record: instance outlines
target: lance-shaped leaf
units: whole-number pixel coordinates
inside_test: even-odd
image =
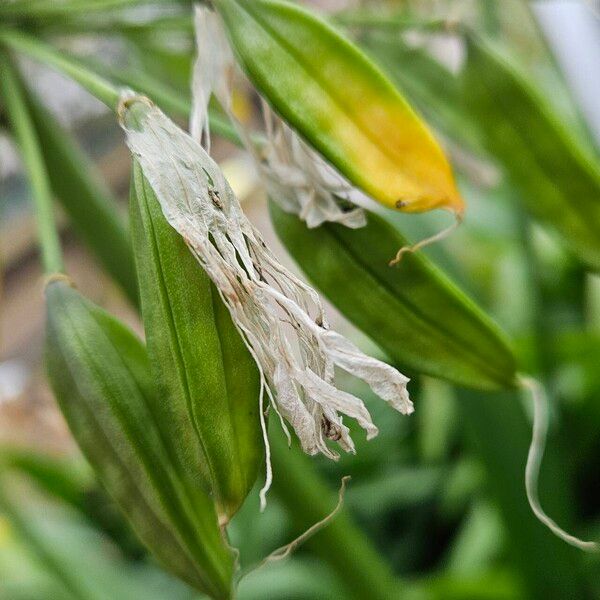
[[[155,408],[164,399],[156,397],[145,347],[131,332],[108,314],[87,300],[63,281],[53,281],[47,287],[47,362],[50,381],[62,411],[78,444],[108,490],[118,503],[142,541],[166,568],[199,590],[215,598],[228,598],[233,567],[232,555],[221,537],[213,501],[174,454],[166,438],[169,433]]]
[[[25,96],[30,114],[36,129],[53,192],[65,210],[76,232],[99,260],[106,270],[121,287],[133,303],[137,303],[137,289],[133,256],[129,235],[124,221],[118,213],[118,205],[108,189],[94,171],[94,167],[74,140],[32,93],[28,92]]]
[[[220,520],[223,524],[235,513],[254,484],[262,455],[262,444],[258,404],[260,381],[258,370],[216,289],[191,253],[182,237],[167,223],[155,194],[145,178],[139,165],[135,162],[131,190],[131,218],[143,315],[149,354],[161,399],[157,407],[174,443],[174,448],[191,470],[196,472],[214,496],[218,507]]]
[[[464,70],[463,90],[465,102],[484,133],[488,150],[501,162],[511,179],[521,192],[521,198],[532,215],[557,230],[581,260],[595,270],[600,269],[600,164],[589,155],[575,136],[561,122],[550,103],[533,84],[531,80],[488,43],[471,34],[468,38],[468,60]]]
[[[458,288],[421,254],[407,254],[396,269],[388,268],[386,258],[408,242],[394,229],[380,217],[370,213],[366,227],[352,230],[334,223],[328,223],[310,231],[296,216],[287,213],[271,202],[271,216],[277,233],[295,260],[311,280],[348,319],[368,335],[397,363],[414,372],[432,375],[464,386],[490,390],[514,387],[516,383],[516,367],[513,355],[497,326]]]
[[[220,13],[239,61],[257,89],[283,118],[349,180],[386,206],[412,212],[444,207],[458,213],[463,212],[463,203],[456,188],[450,166],[442,150],[427,127],[385,75],[355,46],[323,21],[296,5],[275,0],[216,0],[212,3]]]

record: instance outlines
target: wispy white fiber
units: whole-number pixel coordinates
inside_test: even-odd
[[[262,386],[274,410],[292,427],[305,452],[335,459],[339,456],[328,442],[335,442],[345,451],[354,452],[354,445],[342,416],[355,419],[371,439],[378,431],[361,399],[334,387],[334,366],[366,381],[376,393],[398,411],[408,415],[413,409],[406,388],[408,379],[387,364],[366,355],[344,337],[329,329],[320,299],[314,290],[282,266],[244,214],[221,170],[199,143],[177,126],[145,97],[126,94],[122,99],[119,110],[121,124],[126,133],[128,145],[158,199],[166,219],[181,235],[196,258],[218,289],[259,368]],[[271,480],[270,464],[267,468],[267,486]],[[266,487],[260,495],[264,506]]]
[[[213,92],[234,123],[247,149],[254,158],[270,198],[284,210],[297,215],[311,228],[317,227],[325,222],[338,222],[350,228],[360,228],[366,224],[366,217],[363,209],[356,206],[369,202],[366,196],[354,187],[307,144],[271,110],[267,103],[262,100],[261,105],[265,128],[265,139],[258,141],[252,138],[242,123],[236,118],[232,105],[232,92],[235,79],[241,79],[218,16],[215,12],[203,6],[197,6],[195,20],[197,52],[192,85],[194,98],[190,133],[199,141],[206,140],[208,126],[207,109],[208,99]]]

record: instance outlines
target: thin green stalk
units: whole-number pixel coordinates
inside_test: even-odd
[[[313,552],[331,566],[345,584],[350,598],[377,600],[389,600],[401,598],[402,584],[394,576],[391,570],[359,528],[353,523],[345,509],[338,516],[308,542]],[[272,435],[273,453],[272,457],[274,474],[273,492],[288,510],[291,519],[298,531],[304,531],[331,512],[336,503],[336,494],[322,481],[310,459],[294,448],[288,449],[282,435]]]
[[[117,69],[97,62],[87,61],[84,63],[94,72],[125,85],[131,86],[140,92],[147,95],[166,111],[186,119],[191,112],[191,100],[189,92],[181,93],[181,90],[176,90],[153,76],[139,69]],[[242,146],[242,141],[232,124],[209,109],[209,118],[211,133],[230,141],[238,146]]]
[[[14,30],[0,30],[0,42],[39,61],[56,69],[75,80],[110,109],[116,111],[123,88],[110,80],[117,79],[123,86],[132,86],[147,94],[166,109],[180,116],[188,116],[191,106],[190,98],[179,97],[176,92],[151,76],[142,72],[116,70],[104,65],[74,58],[33,37]],[[241,141],[233,126],[221,117],[212,114],[209,116],[211,129],[215,134],[229,140],[237,145],[241,145]]]
[[[141,4],[149,4],[148,0],[73,0],[70,2],[58,2],[55,0],[45,0],[31,1],[27,2],[18,2],[6,3],[0,6],[0,15],[4,18],[46,18],[54,16],[63,16],[73,14],[95,12],[97,13],[105,11],[125,8]]]
[[[41,248],[43,267],[46,274],[61,272],[64,270],[60,242],[53,213],[52,200],[52,194],[48,176],[33,124],[27,111],[23,93],[20,87],[18,78],[10,59],[4,52],[0,52],[0,90],[2,94],[7,115],[16,141],[20,148],[23,162],[28,175],[36,211],[39,241]]]
[[[22,84],[28,109],[40,141],[41,148],[56,201],[63,207],[76,233],[92,252],[134,305],[138,304],[138,288],[130,237],[126,222],[119,213],[117,201],[105,184],[97,175],[94,167],[71,134],[63,128],[26,85]]]
[[[116,110],[120,98],[121,90],[107,80],[86,68],[75,59],[69,57],[35,38],[14,30],[5,29],[0,31],[0,43],[53,67],[76,81],[112,110]]]

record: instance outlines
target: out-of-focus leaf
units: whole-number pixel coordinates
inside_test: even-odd
[[[92,484],[91,474],[69,459],[51,457],[32,450],[16,448],[4,448],[0,450],[0,469],[3,471],[7,469],[18,471],[26,475],[36,482],[38,486],[51,495],[74,507],[81,508],[84,503],[85,490]]]
[[[600,164],[562,123],[547,98],[543,97],[532,81],[488,42],[471,33],[468,37],[468,58],[463,71],[463,96],[465,104],[485,135],[484,141],[489,152],[499,160],[519,191],[521,199],[533,216],[558,231],[573,251],[582,261],[595,270],[600,269]]]
[[[474,457],[470,457],[457,461],[444,479],[442,492],[440,496],[438,511],[448,519],[455,519],[464,513],[474,494],[480,491],[483,486],[485,478],[485,471],[478,461]]]
[[[148,350],[161,401],[156,407],[173,443],[174,449],[204,483],[217,502],[220,520],[225,523],[237,510],[254,484],[263,452],[263,444],[258,413],[260,381],[257,367],[233,323],[216,289],[191,253],[182,237],[167,222],[155,195],[136,162],[133,173],[131,197],[131,216],[142,307]]]
[[[462,577],[445,574],[429,578],[415,585],[414,596],[407,596],[407,600],[521,600],[525,597],[519,581],[509,571],[494,571],[471,577]]]
[[[239,591],[239,600],[299,600],[340,600],[340,584],[335,577],[321,562],[313,561],[309,562],[294,559],[283,563],[274,564],[250,574],[242,580]]]
[[[468,439],[485,467],[488,487],[498,505],[502,519],[507,529],[507,544],[511,552],[515,568],[520,572],[523,583],[529,597],[542,599],[583,598],[589,597],[589,590],[582,576],[582,552],[569,546],[552,534],[533,514],[527,501],[523,484],[525,464],[530,437],[530,428],[516,394],[506,393],[485,395],[469,390],[462,390],[460,405],[462,419],[468,427]],[[549,444],[540,483],[540,494],[544,499],[548,513],[563,526],[570,528],[569,517],[573,501],[569,494],[572,486],[568,480],[568,470],[559,467],[555,441]]]
[[[108,272],[121,287],[133,303],[137,303],[137,291],[134,262],[129,235],[124,221],[118,213],[117,203],[102,181],[95,173],[93,165],[86,159],[83,151],[35,96],[29,91],[26,95],[27,105],[39,137],[44,159],[53,191],[68,215],[74,228]]]
[[[405,586],[397,580],[369,541],[351,520],[345,509],[307,543],[320,559],[330,565],[339,575],[345,586],[345,597],[360,599],[385,600],[402,597]],[[297,532],[301,533],[330,513],[336,502],[336,495],[321,479],[311,465],[311,460],[296,447],[289,449],[282,435],[278,432],[270,436],[273,450],[273,469],[274,473],[273,492],[288,510],[291,522]],[[340,545],[346,550],[340,552]]]
[[[166,439],[172,430],[161,420],[156,408],[164,400],[156,396],[145,348],[133,334],[108,314],[85,299],[63,281],[47,285],[47,364],[52,387],[73,434],[88,460],[130,521],[137,534],[165,567],[191,585],[215,598],[228,598],[233,566],[231,555],[221,536],[212,500],[172,449],[179,439]]]
[[[92,71],[99,74],[124,86],[132,86],[137,91],[145,94],[154,101],[161,105],[168,112],[180,118],[187,118],[190,112],[191,104],[191,99],[189,90],[175,87],[154,76],[151,72],[146,72],[138,68],[127,69],[115,67],[95,61],[89,60],[84,61],[77,59]],[[240,138],[234,127],[221,112],[209,107],[209,118],[211,133],[224,138],[237,145],[241,144]]]
[[[216,0],[212,3],[220,13],[240,63],[256,87],[278,113],[348,179],[386,206],[410,212],[424,211],[442,207],[458,212],[463,211],[463,202],[457,190],[449,164],[442,150],[426,126],[384,74],[351,42],[313,14],[295,4],[271,0]]]
[[[423,461],[430,464],[440,464],[448,455],[452,449],[458,423],[456,417],[456,400],[452,389],[446,384],[440,381],[431,379],[425,379],[419,401],[419,409],[417,416],[419,423],[419,448]]]
[[[449,571],[457,575],[468,575],[481,574],[493,567],[494,560],[499,554],[505,542],[503,528],[496,509],[487,502],[478,501],[474,503],[452,544],[452,548],[447,560]]]
[[[346,497],[347,504],[358,513],[365,513],[366,515],[381,514],[391,510],[399,510],[416,505],[430,499],[441,487],[442,478],[445,474],[443,469],[431,467],[397,469],[397,472],[385,472],[373,480],[355,482],[348,491]]]
[[[33,450],[17,448],[0,449],[0,469],[18,472],[25,475],[53,499],[59,500],[75,509],[95,526],[113,539],[127,557],[138,559],[145,554],[145,551],[118,509],[115,503],[94,478],[90,468],[79,456],[75,458],[52,457]]]
[[[3,526],[0,541],[0,597],[12,600],[21,599],[84,600],[158,600],[168,594],[169,598],[183,600],[192,596],[191,589],[150,567],[129,565],[107,539],[84,523],[77,514],[40,496],[20,479],[3,474],[1,478],[0,503],[0,522]]]
[[[367,227],[353,230],[330,222],[310,231],[296,216],[286,213],[271,202],[270,207],[272,219],[277,233],[295,260],[313,282],[347,318],[374,340],[397,364],[405,366],[411,371],[428,374],[470,387],[495,390],[516,386],[516,366],[513,354],[496,326],[481,310],[422,255],[413,254],[405,256],[396,270],[388,266],[388,259],[407,242],[397,231],[377,215],[370,214]]]
[[[156,43],[155,32],[138,35],[130,32],[129,37],[136,49],[136,53],[145,71],[151,73],[174,88],[189,93],[191,76],[193,64],[193,54],[189,51],[193,44],[193,32],[191,18],[188,22],[189,32],[188,41],[190,48],[186,48],[182,51],[169,48],[164,44]],[[165,36],[166,40],[170,39]]]

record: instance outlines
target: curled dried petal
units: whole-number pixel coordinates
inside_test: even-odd
[[[345,452],[355,451],[348,429],[342,422],[342,414],[357,420],[371,439],[378,432],[361,400],[336,388],[333,383],[335,365],[363,379],[397,410],[408,414],[413,409],[406,391],[407,379],[390,366],[366,355],[339,334],[329,330],[318,294],[281,265],[244,214],[238,201],[218,166],[198,143],[171,121],[146,98],[126,95],[119,108],[121,124],[127,135],[127,142],[155,193],[166,219],[182,236],[193,254],[215,284],[235,323],[259,368],[262,385],[276,411],[291,424],[304,450],[310,454],[321,453],[335,460],[337,454],[326,445],[328,440],[336,442]]]
[[[234,58],[218,15],[207,7],[196,7],[195,26],[198,55],[194,68],[193,89],[194,104],[191,123],[191,135],[207,146],[207,113],[208,99],[213,91],[236,127],[247,149],[253,157],[265,183],[269,196],[286,211],[298,215],[311,229],[328,221],[341,223],[350,228],[360,228],[366,224],[366,217],[363,209],[355,205],[369,202],[366,195],[359,191],[307,144],[271,110],[266,102],[260,102],[265,125],[266,139],[257,143],[235,115],[232,106],[232,90],[235,78],[242,78],[241,72],[237,69]]]

